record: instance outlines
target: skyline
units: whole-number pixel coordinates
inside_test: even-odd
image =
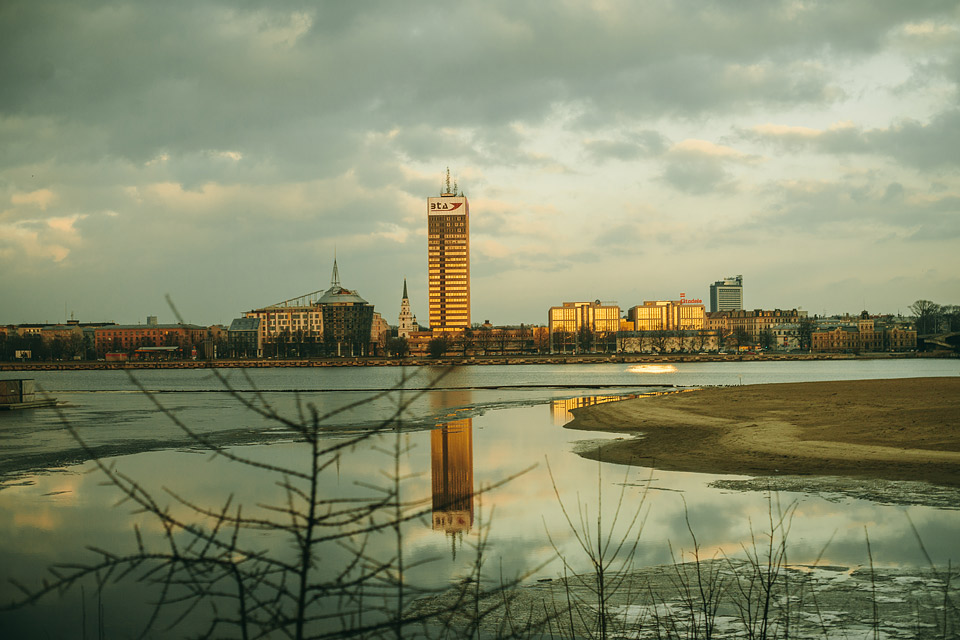
[[[565,301],[607,299],[627,308],[646,299],[709,298],[709,284],[733,274],[744,275],[744,309],[802,308],[811,314],[905,312],[916,299],[960,303],[960,152],[960,2],[825,2],[663,3],[650,7],[612,1],[556,6],[546,13],[531,5],[470,2],[438,11],[434,3],[337,5],[207,3],[172,7],[143,2],[8,2],[0,7],[0,314],[0,324],[64,320],[136,322],[150,315],[173,320],[163,296],[169,293],[187,322],[226,324],[246,311],[326,287],[335,248],[345,280],[393,324],[406,275],[414,315],[428,318],[426,197],[439,195],[448,165],[471,204],[471,316],[501,325],[546,321],[546,310]]]

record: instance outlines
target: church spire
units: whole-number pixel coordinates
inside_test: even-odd
[[[406,278],[404,278],[403,294],[402,299],[408,299],[407,284]]]

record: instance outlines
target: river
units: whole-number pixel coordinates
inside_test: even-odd
[[[216,508],[230,496],[246,505],[276,504],[284,499],[270,474],[209,456],[176,425],[178,421],[220,446],[263,464],[301,466],[304,446],[285,423],[251,411],[244,403],[286,416],[309,415],[309,405],[324,416],[324,443],[344,443],[395,415],[388,431],[347,449],[322,476],[321,494],[341,498],[367,496],[370,484],[389,488],[391,472],[403,475],[402,494],[424,512],[402,526],[403,553],[410,564],[405,579],[425,588],[440,588],[470,569],[479,539],[484,539],[484,560],[491,573],[522,576],[528,581],[557,576],[563,570],[560,555],[578,572],[590,566],[575,536],[580,511],[594,527],[599,513],[605,530],[622,533],[637,512],[642,530],[633,563],[642,567],[670,563],[692,545],[687,522],[696,534],[703,555],[733,557],[769,528],[769,515],[790,512],[790,562],[857,566],[867,562],[865,531],[869,533],[873,562],[883,566],[919,566],[927,562],[923,549],[938,564],[959,560],[955,538],[960,516],[956,509],[886,504],[835,494],[737,492],[712,487],[715,476],[603,465],[581,458],[575,451],[610,436],[580,433],[563,428],[573,407],[627,395],[698,386],[958,375],[960,366],[955,360],[878,360],[722,363],[471,366],[450,369],[338,368],[230,370],[220,378],[204,370],[96,371],[35,373],[34,379],[60,401],[60,412],[37,410],[0,415],[4,447],[0,456],[0,572],[35,588],[46,566],[84,560],[88,544],[117,551],[133,549],[132,525],[138,524],[147,535],[158,532],[156,521],[117,503],[117,489],[108,486],[63,423],[65,419],[92,450],[155,495],[175,504],[172,494]],[[57,638],[73,636],[94,599],[89,587],[82,599],[75,588],[62,597],[54,595],[29,608],[0,614],[0,629],[44,631]],[[117,636],[133,632],[144,618],[150,590],[128,580],[108,586],[101,595],[103,626]],[[389,555],[393,544],[387,535],[369,540],[371,555]],[[324,552],[332,565],[349,557],[341,546]],[[3,583],[0,595],[7,602],[16,590]]]

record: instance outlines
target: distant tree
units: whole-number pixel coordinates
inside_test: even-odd
[[[709,336],[709,332],[705,329],[701,329],[696,331],[692,339],[693,349],[698,352],[704,352]]]
[[[806,351],[810,350],[812,342],[812,335],[815,325],[814,320],[808,317],[804,317],[799,319],[798,326],[798,341],[800,349]]]
[[[491,329],[489,327],[481,326],[476,330],[475,339],[476,346],[482,350],[483,355],[487,355],[487,353],[493,343],[493,338]]]
[[[613,351],[615,352],[617,347],[617,332],[608,331],[596,332],[596,350],[606,353]]]
[[[550,337],[552,344],[552,350],[555,352],[566,353],[568,345],[570,341],[570,333],[562,330],[558,330],[551,333]]]
[[[768,349],[775,345],[776,339],[771,328],[767,327],[760,335],[760,346],[766,349]]]
[[[48,342],[49,357],[53,360],[62,360],[65,352],[63,340],[57,337]]]
[[[428,343],[428,353],[433,358],[439,358],[446,354],[450,346],[450,339],[445,335],[442,334],[431,339]]]
[[[594,351],[595,335],[587,325],[582,325],[577,333],[577,345],[581,353],[588,353]]]
[[[516,337],[515,339],[517,352],[521,355],[533,349],[532,333],[530,328],[521,323],[520,327],[516,332]]]
[[[82,359],[84,356],[84,339],[82,335],[78,333],[73,333],[68,339],[66,345],[66,355],[71,360],[77,357]]]
[[[83,339],[83,359],[88,360],[95,360],[97,356],[94,336],[85,332]]]
[[[295,345],[295,355],[300,358],[303,354],[303,348],[305,335],[303,329],[299,328],[293,333],[293,341]]]
[[[467,357],[468,351],[472,349],[474,343],[473,330],[467,327],[464,331],[457,335],[454,341],[454,345],[457,350],[461,351],[463,357]]]
[[[909,307],[916,319],[917,335],[926,335],[933,334],[938,332],[943,309],[937,304],[931,301],[922,299],[916,301]]]
[[[649,333],[651,344],[651,348],[657,351],[657,353],[665,353],[670,337],[670,332],[665,329],[657,329],[650,332]]]
[[[534,335],[534,342],[537,352],[542,354],[550,351],[550,335],[548,327],[536,327],[532,330]]]
[[[736,348],[749,345],[752,343],[752,338],[745,328],[741,327],[738,327],[730,333],[727,338],[727,344]]]
[[[392,337],[387,340],[386,348],[389,353],[398,358],[404,358],[409,352],[409,345],[406,337],[399,336],[397,337]]]
[[[385,331],[379,333],[377,340],[375,344],[376,355],[383,355],[388,353],[387,344],[390,338],[389,332]]]
[[[617,352],[624,352],[627,342],[627,332],[616,332],[616,346]]]
[[[506,329],[498,329],[494,331],[494,336],[495,342],[500,354],[504,355],[510,340],[510,331]]]
[[[649,344],[650,340],[649,332],[641,329],[635,332],[636,338],[636,352],[644,353],[645,344]]]
[[[944,328],[948,331],[953,332],[960,331],[960,306],[956,305],[946,305],[942,307],[942,312],[944,324]]]

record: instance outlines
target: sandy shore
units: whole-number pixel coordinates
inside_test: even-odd
[[[716,388],[616,402],[574,410],[575,418],[567,428],[625,433],[641,437],[616,441],[582,455],[617,463],[645,466],[659,469],[746,475],[809,475],[852,476],[900,480],[918,480],[946,486],[960,486],[960,377],[777,384]]]

